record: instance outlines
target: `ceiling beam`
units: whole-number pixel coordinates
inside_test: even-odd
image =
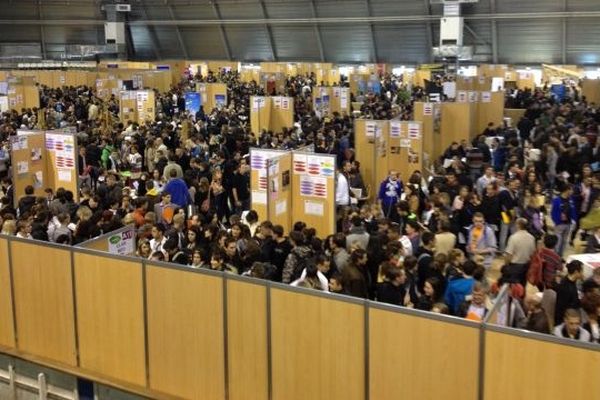
[[[45,29],[44,25],[40,25],[40,39],[41,45],[42,59],[47,59],[46,41],[45,34]],[[42,6],[42,2],[41,0],[37,2],[38,14],[38,18],[40,21],[44,19],[43,14]]]
[[[491,27],[492,51],[492,60],[493,64],[498,64],[498,39],[497,24],[495,19],[490,19]],[[496,0],[490,0],[490,9],[491,13],[496,15]]]
[[[374,30],[373,23],[369,23],[369,25],[372,47],[372,57],[373,55],[372,61],[376,63],[377,63],[379,59],[378,55],[376,39]],[[370,19],[372,16],[372,9],[370,0],[365,0],[365,4],[367,11],[367,15]]]
[[[320,27],[318,23],[314,23],[314,33],[316,37],[321,62],[325,62],[325,56],[324,49]],[[311,11],[312,13],[312,17],[316,19],[318,17],[317,12],[316,6],[314,0],[310,0]]]
[[[189,59],[187,50],[178,24],[175,24],[176,33],[178,40],[179,44],[181,48],[184,59]],[[173,9],[171,5],[167,3],[167,7],[172,21],[177,23]]]
[[[151,37],[153,43],[151,45],[154,55],[157,60],[161,60],[162,59],[159,48],[159,41],[156,30],[154,25],[146,27]],[[145,0],[140,0],[141,10],[142,14],[145,19],[148,19],[147,11],[146,7]],[[133,35],[132,33],[132,41],[133,39]],[[134,45],[135,48],[135,42]]]
[[[272,58],[273,61],[277,61],[277,55],[273,37],[271,28],[269,24],[265,22],[264,27],[266,32],[270,47]],[[262,14],[265,20],[265,21],[269,21],[268,15],[265,4],[263,0],[259,0],[259,4],[262,11]]]
[[[228,60],[233,60],[232,55],[231,49],[225,29],[223,24],[219,24],[219,29],[221,38],[226,54]],[[219,7],[214,0],[211,4],[216,17],[221,22],[222,18]]]
[[[373,23],[438,21],[443,15],[411,15],[407,16],[348,17],[298,18],[247,19],[210,20],[195,19],[131,21],[129,25],[136,26],[154,25],[159,26],[206,26],[223,24],[224,25],[297,25],[324,24],[340,24]],[[600,18],[600,11],[596,12],[553,12],[521,13],[477,14],[464,15],[464,20],[523,20],[546,19],[575,18]],[[52,19],[45,20],[14,19],[0,19],[0,25],[21,25],[74,26],[104,25],[104,21],[92,19],[66,20]]]

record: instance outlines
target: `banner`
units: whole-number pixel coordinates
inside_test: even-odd
[[[188,111],[193,115],[194,115],[199,112],[201,104],[201,98],[200,93],[196,92],[186,92],[185,95],[185,107],[186,111]]]

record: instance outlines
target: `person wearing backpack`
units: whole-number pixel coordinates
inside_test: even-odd
[[[282,273],[282,282],[288,284],[294,281],[300,277],[302,272],[307,266],[314,256],[314,252],[305,242],[305,238],[303,233],[296,231],[292,231],[289,235],[289,240],[293,248],[285,261]]]

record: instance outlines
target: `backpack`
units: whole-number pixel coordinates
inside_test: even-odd
[[[315,255],[313,250],[309,250],[311,251],[304,257],[300,257],[297,253],[294,252],[294,256],[296,260],[290,282],[294,282],[295,280],[299,279],[303,272],[305,268],[309,265],[315,265],[316,263]]]
[[[543,284],[543,260],[541,251],[537,250],[532,256],[530,261],[528,270],[527,275],[527,282],[535,286],[539,286]]]

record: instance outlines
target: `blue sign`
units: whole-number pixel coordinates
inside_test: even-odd
[[[551,92],[553,95],[559,102],[563,100],[566,96],[566,86],[561,84],[555,84],[551,86]]]
[[[185,95],[185,107],[186,111],[188,111],[193,115],[194,115],[198,112],[199,112],[201,104],[201,97],[200,93],[196,92],[186,92]]]
[[[226,105],[226,95],[221,95],[217,94],[216,96],[215,94],[215,102],[218,107],[225,107]]]

